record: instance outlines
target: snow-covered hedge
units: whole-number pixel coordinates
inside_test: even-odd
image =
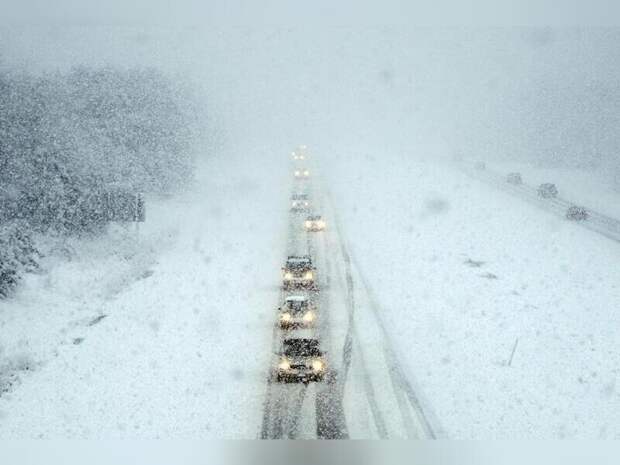
[[[0,226],[0,299],[6,298],[18,283],[24,273],[36,271],[39,267],[38,261],[40,254],[36,248],[32,239],[26,229],[26,223],[8,223]]]
[[[101,226],[98,219],[73,214],[84,198],[113,190],[149,193],[168,193],[187,183],[193,172],[192,147],[200,120],[194,98],[183,84],[152,69],[118,70],[77,68],[66,74],[53,74],[40,76],[0,74],[0,222],[17,214],[34,228],[44,232],[51,228],[67,233]],[[4,206],[13,206],[13,211],[1,211]]]

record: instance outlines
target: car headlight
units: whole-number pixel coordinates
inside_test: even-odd
[[[318,372],[323,370],[324,369],[324,365],[323,361],[319,359],[315,359],[314,361],[313,359],[311,366],[314,371]]]
[[[293,278],[293,274],[290,272],[286,272],[284,275],[284,279],[287,280],[292,280]]]
[[[305,207],[309,206],[309,202],[304,202],[304,206],[307,206]]]
[[[308,170],[307,170],[305,171],[304,172],[304,176],[306,176],[306,177],[310,175],[308,174],[310,174]]]
[[[314,312],[310,311],[309,311],[304,314],[303,319],[306,322],[310,322],[314,321],[315,317],[315,316]]]
[[[294,174],[297,178],[298,177],[301,175],[301,172],[299,171],[295,171]]]
[[[326,226],[326,222],[324,221],[319,221],[318,223],[318,227],[321,228],[325,228]]]
[[[289,322],[291,319],[291,314],[287,312],[282,314],[281,315],[281,320],[285,322]]]
[[[278,366],[279,369],[285,371],[290,369],[291,367],[290,362],[288,359],[284,358],[282,358],[279,363]]]
[[[311,271],[309,271],[304,274],[304,279],[308,280],[312,280],[313,278],[313,272]]]
[[[312,224],[312,222],[310,221],[305,221],[305,223],[304,223],[306,228],[311,228]]]

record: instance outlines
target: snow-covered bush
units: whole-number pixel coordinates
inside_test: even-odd
[[[64,74],[37,75],[0,73],[0,298],[6,297],[24,273],[37,269],[38,253],[30,234],[52,233],[56,236],[98,232],[105,226],[111,215],[101,214],[102,201],[112,193],[119,199],[134,197],[138,193],[169,194],[187,184],[193,173],[192,147],[200,126],[197,100],[186,85],[153,69],[92,69],[81,67]]]
[[[80,232],[102,227],[100,216],[88,214],[88,199],[113,191],[156,193],[170,193],[187,182],[192,174],[192,143],[197,133],[198,119],[194,99],[183,85],[152,69],[125,70],[76,68],[69,73],[39,76],[21,75],[0,75],[0,210],[0,221],[17,218],[23,219],[40,231]]]
[[[6,298],[18,283],[23,273],[36,271],[39,267],[38,261],[40,254],[26,229],[26,223],[12,222],[0,226],[0,298]]]

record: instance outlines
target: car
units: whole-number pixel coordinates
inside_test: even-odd
[[[543,183],[538,187],[537,192],[538,196],[542,198],[556,198],[558,195],[558,190],[554,183]]]
[[[326,221],[322,217],[318,215],[310,216],[304,221],[304,226],[307,231],[315,232],[322,231],[326,228]]]
[[[294,175],[295,179],[302,180],[308,179],[310,176],[310,172],[308,169],[304,168],[302,169],[297,169],[294,171]]]
[[[279,316],[278,320],[280,328],[283,329],[310,328],[314,326],[317,317],[315,307],[310,301],[307,296],[301,295],[291,295],[285,298],[284,306],[279,308]]]
[[[304,193],[296,193],[291,196],[291,211],[300,212],[306,211],[310,208],[310,203],[308,194]]]
[[[320,349],[319,339],[314,338],[288,338],[283,341],[277,365],[275,369],[275,378],[278,383],[302,383],[307,384],[311,382],[319,382],[323,380],[327,369],[327,365],[324,354]]]
[[[567,209],[566,216],[567,219],[575,221],[583,221],[588,219],[589,213],[586,208],[578,206],[572,206]]]
[[[516,185],[521,185],[523,182],[521,174],[517,172],[511,172],[513,173],[509,173],[506,177],[506,181],[511,184]]]
[[[283,272],[283,287],[285,290],[294,289],[315,289],[316,285],[315,281],[316,277],[315,268],[309,255],[302,256],[288,256],[284,267],[282,268]]]

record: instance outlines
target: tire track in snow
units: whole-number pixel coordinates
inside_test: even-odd
[[[403,371],[396,354],[391,344],[390,339],[380,315],[381,311],[373,291],[347,247],[342,234],[342,228],[338,219],[332,195],[328,188],[323,188],[330,202],[340,248],[344,259],[349,307],[350,311],[349,329],[343,352],[343,363],[347,363],[346,369],[347,373],[350,366],[353,343],[354,342],[363,364],[363,355],[355,327],[354,313],[355,309],[353,272],[354,266],[366,295],[375,320],[382,335],[384,356],[387,364],[390,380],[402,417],[403,422],[409,437],[436,439],[436,435],[416,393]],[[375,400],[371,382],[366,367],[364,373],[365,384],[370,384],[370,388],[366,388],[369,395],[369,401],[378,432],[387,436],[385,425]]]

